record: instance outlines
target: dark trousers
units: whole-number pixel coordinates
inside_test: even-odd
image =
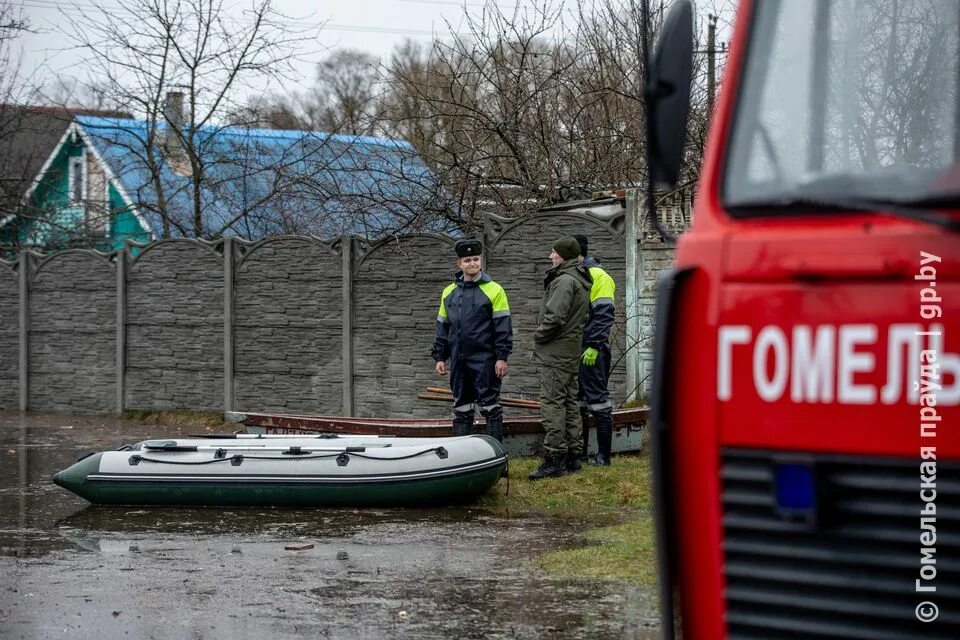
[[[608,345],[604,345],[600,350],[594,366],[588,366],[581,363],[579,367],[579,397],[581,410],[586,410],[595,415],[598,411],[611,410],[612,406],[609,399],[608,380],[611,363],[611,353]]]
[[[471,424],[477,408],[482,415],[486,416],[501,410],[499,402],[501,379],[495,375],[495,359],[492,353],[488,355],[474,355],[451,360],[450,383],[454,398],[454,416],[464,421],[468,416]]]

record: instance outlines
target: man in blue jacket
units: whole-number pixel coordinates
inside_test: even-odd
[[[583,332],[583,350],[579,372],[580,405],[583,424],[583,447],[586,454],[589,413],[594,416],[597,432],[598,453],[590,463],[596,466],[607,466],[611,465],[612,431],[612,405],[609,399],[608,383],[611,361],[609,338],[614,322],[614,311],[615,283],[610,275],[601,267],[600,263],[588,254],[588,238],[582,234],[573,234],[580,247],[580,261],[589,272],[593,281],[590,293],[590,306],[588,320]]]
[[[462,240],[455,243],[458,271],[453,282],[442,293],[432,353],[438,375],[447,374],[446,360],[451,359],[450,382],[454,397],[454,411],[453,432],[454,436],[467,435],[473,430],[475,406],[486,419],[487,434],[501,442],[503,433],[503,414],[499,399],[502,378],[507,375],[507,361],[512,350],[512,323],[506,294],[503,288],[482,271],[482,244],[476,240]]]

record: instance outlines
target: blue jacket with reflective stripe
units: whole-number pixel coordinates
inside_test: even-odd
[[[433,345],[432,356],[436,361],[482,355],[492,355],[498,360],[508,360],[512,350],[512,324],[506,292],[483,271],[476,281],[465,281],[462,272],[458,272],[454,283],[447,286],[443,292],[436,324],[436,338]]]
[[[582,265],[587,268],[594,281],[590,293],[590,308],[588,320],[584,328],[583,343],[584,347],[592,347],[599,350],[604,346],[609,346],[608,342],[610,333],[615,320],[614,311],[615,283],[610,275],[601,267],[599,262],[591,257],[586,257]]]

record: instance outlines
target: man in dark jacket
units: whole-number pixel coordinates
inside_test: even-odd
[[[554,266],[547,272],[544,282],[545,290],[534,335],[534,354],[541,366],[541,390],[540,397],[542,421],[546,433],[544,443],[545,457],[540,467],[529,475],[530,480],[560,476],[579,469],[581,422],[578,398],[578,366],[580,362],[582,333],[589,314],[589,294],[592,282],[589,273],[578,261],[580,250],[576,239],[568,236],[554,242],[550,258]]]
[[[438,375],[446,375],[446,360],[451,359],[450,382],[454,397],[454,413],[453,432],[454,436],[467,435],[473,430],[474,410],[477,406],[486,420],[487,434],[502,442],[503,414],[499,399],[502,378],[507,375],[507,361],[512,349],[512,326],[509,306],[504,289],[482,271],[481,257],[482,245],[478,240],[460,240],[455,246],[459,271],[455,276],[455,281],[443,290],[436,325],[436,337],[432,351]]]
[[[593,281],[590,296],[590,312],[583,336],[583,351],[579,370],[580,408],[583,425],[583,448],[586,455],[589,413],[593,415],[596,421],[598,452],[591,464],[598,466],[610,466],[612,439],[612,405],[609,399],[608,383],[611,361],[609,336],[614,323],[614,309],[615,283],[611,277],[588,252],[588,240],[585,235],[574,234],[580,246],[580,262],[589,272]]]

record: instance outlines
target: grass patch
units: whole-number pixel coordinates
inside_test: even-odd
[[[123,417],[129,420],[145,424],[157,424],[182,426],[215,430],[232,426],[225,422],[222,413],[210,411],[182,410],[159,411],[137,410],[129,410],[124,412]]]
[[[653,517],[648,514],[639,519],[621,524],[595,529],[587,533],[589,545],[582,548],[551,552],[539,557],[536,562],[543,570],[560,577],[622,580],[645,586],[652,586],[657,583]]]
[[[622,455],[614,458],[613,465],[608,467],[595,467],[585,464],[580,472],[561,477],[534,481],[527,480],[527,475],[539,465],[540,458],[514,458],[509,461],[510,481],[501,480],[495,487],[481,498],[480,506],[495,510],[512,510],[565,515],[587,516],[613,510],[645,510],[650,508],[651,501],[649,456],[644,455]]]
[[[643,394],[631,400],[627,401],[622,404],[622,408],[628,408],[649,407],[650,401],[647,395]]]
[[[526,476],[541,463],[537,458],[514,458],[509,461],[510,477],[509,487],[503,479],[481,498],[479,505],[493,511],[538,513],[549,516],[591,521],[597,524],[607,524],[613,519],[617,524],[593,529],[587,532],[587,547],[551,552],[537,558],[536,563],[545,571],[559,577],[622,580],[645,586],[656,584],[656,566],[649,455],[617,455],[611,467],[593,467],[586,464],[580,472],[559,478],[530,481]]]

